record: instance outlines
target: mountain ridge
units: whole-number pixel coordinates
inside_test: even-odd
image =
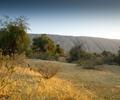
[[[58,44],[67,52],[73,47],[77,45],[83,44],[83,49],[87,51],[88,52],[96,53],[100,53],[104,51],[105,49],[105,51],[109,51],[113,53],[117,53],[118,49],[119,51],[120,44],[120,40],[118,39],[109,39],[96,37],[82,36],[67,36],[61,35],[47,34],[56,44]],[[42,34],[37,34],[29,33],[30,40],[32,41],[32,39],[40,36]]]

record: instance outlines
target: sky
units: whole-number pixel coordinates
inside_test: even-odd
[[[56,34],[60,35],[85,36],[99,37],[115,39],[120,39],[120,0],[0,0],[0,16],[2,16],[7,15],[11,17],[26,16],[29,20],[28,19],[29,27],[32,29],[27,32],[32,33],[41,33]]]

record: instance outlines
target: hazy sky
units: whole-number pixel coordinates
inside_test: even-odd
[[[16,17],[22,15],[22,16],[26,16],[30,19],[28,21],[30,25],[31,31],[28,32],[33,33],[43,33],[56,34],[65,35],[84,36],[91,36],[109,38],[113,38],[120,39],[120,0],[0,0],[0,15],[7,15],[12,17]]]

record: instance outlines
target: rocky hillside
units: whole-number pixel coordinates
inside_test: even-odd
[[[93,52],[100,53],[105,50],[108,51],[115,53],[117,53],[118,50],[120,46],[120,40],[110,39],[99,38],[89,37],[78,36],[80,37],[69,36],[55,35],[47,35],[52,39],[53,39],[55,43],[60,44],[60,45],[65,51],[69,51],[71,48],[77,45],[83,44],[84,51],[85,50],[89,52]],[[31,40],[31,42],[33,38],[40,36],[40,34],[29,34]]]

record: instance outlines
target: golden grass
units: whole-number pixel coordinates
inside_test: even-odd
[[[12,83],[7,85],[1,92],[0,90],[0,99],[4,99],[17,100],[90,100],[90,98],[93,98],[93,95],[83,88],[82,88],[79,90],[75,89],[75,87],[71,84],[73,83],[63,80],[62,80],[56,77],[54,77],[50,79],[44,79],[40,77],[42,77],[40,73],[34,71],[29,68],[21,67],[15,67],[15,71],[12,76]]]
[[[1,92],[0,90],[0,100],[2,99],[15,100],[120,100],[120,67],[118,66],[110,66],[106,65],[104,66],[105,70],[100,71],[83,69],[82,67],[79,67],[74,64],[63,63],[59,62],[51,61],[44,61],[32,59],[30,61],[30,59],[26,62],[30,64],[31,68],[23,66],[19,67],[17,66],[15,67],[15,71],[9,80],[9,81],[13,83],[7,85]],[[49,79],[45,79],[41,77],[43,76],[39,73],[39,68],[43,68],[41,67],[48,67],[52,69],[56,68],[60,68],[57,74],[53,77]],[[3,74],[1,69],[0,73]]]
[[[47,65],[57,67],[59,67],[59,70],[56,76],[57,77],[63,80],[70,81],[74,86],[76,88],[81,90],[81,88],[83,88],[93,95],[94,95],[95,98],[94,99],[92,98],[91,100],[120,100],[120,66],[108,65],[98,66],[103,68],[103,70],[91,70],[83,69],[83,67],[81,66],[77,66],[74,64],[64,63],[52,61],[48,61],[34,60],[28,60],[28,62],[31,62],[31,65],[35,63],[38,68],[41,63],[43,64],[41,65],[46,65],[47,62],[48,64]]]

